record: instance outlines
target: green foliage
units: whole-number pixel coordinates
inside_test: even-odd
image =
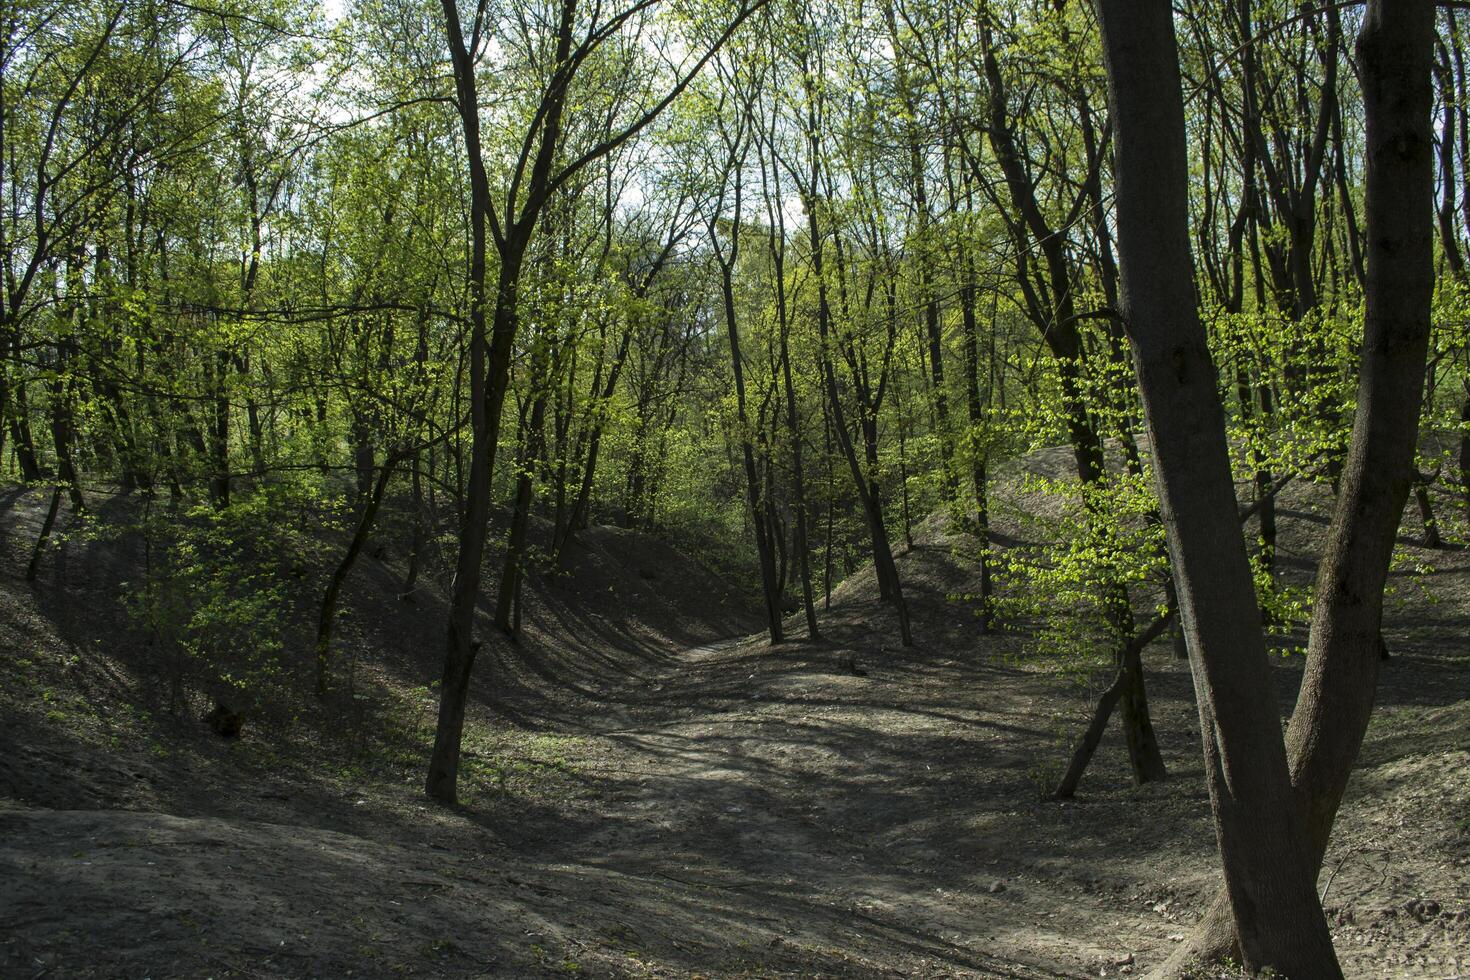
[[[1151,474],[1120,472],[1086,488],[1074,478],[1029,474],[1022,476],[1017,495],[1036,509],[1018,513],[1028,542],[997,553],[999,620],[1026,632],[1025,656],[1082,681],[1132,634],[1135,624],[1129,594],[1137,596],[1145,610],[1162,612],[1161,582],[1168,570],[1162,527],[1153,519],[1157,509]]]
[[[136,535],[144,555],[142,580],[119,583],[130,614],[167,659],[171,686],[179,692],[195,690],[242,705],[290,699],[291,664],[284,658],[283,631],[292,615],[291,583],[301,580],[315,556],[309,541],[291,530],[318,513],[322,501],[297,485],[285,484],[260,490],[222,509],[199,504],[179,511],[151,504],[135,525],[110,529],[124,541]]]

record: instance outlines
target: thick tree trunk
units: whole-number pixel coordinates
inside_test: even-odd
[[[1290,783],[1266,648],[1248,559],[1240,532],[1215,371],[1197,309],[1188,230],[1188,176],[1182,96],[1171,8],[1163,1],[1097,0],[1115,129],[1117,225],[1124,311],[1150,432],[1157,482],[1199,705],[1207,777],[1226,886],[1245,965],[1252,970],[1271,968],[1299,980],[1341,977],[1315,890],[1300,819],[1291,805]]]
[[[1367,128],[1366,214],[1368,235],[1364,341],[1354,431],[1326,550],[1318,571],[1306,671],[1288,732],[1294,781],[1306,809],[1308,833],[1319,862],[1371,713],[1381,648],[1382,596],[1396,533],[1415,474],[1414,461],[1427,358],[1433,288],[1431,78],[1434,9],[1429,0],[1370,0],[1358,41]]]
[[[1371,715],[1381,658],[1382,595],[1395,536],[1413,480],[1413,461],[1427,354],[1433,284],[1431,92],[1430,75],[1434,13],[1430,0],[1370,0],[1358,43],[1367,123],[1367,277],[1365,336],[1353,435],[1323,559],[1318,569],[1307,665],[1287,736],[1297,808],[1304,818],[1313,871],[1319,871],[1335,817]],[[1193,959],[1214,959],[1230,953],[1234,939],[1219,897],[1193,936],[1157,973],[1161,976],[1179,976]]]

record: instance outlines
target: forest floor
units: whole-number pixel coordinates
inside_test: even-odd
[[[899,648],[891,615],[861,572],[835,591],[820,641],[766,646],[743,599],[695,564],[640,534],[593,528],[569,574],[535,583],[519,649],[491,639],[478,670],[460,807],[428,806],[419,788],[433,714],[442,604],[397,602],[394,551],[365,563],[354,583],[341,645],[355,651],[353,682],[323,706],[303,700],[297,714],[248,719],[242,739],[223,741],[197,721],[198,703],[170,714],[157,655],[118,609],[117,586],[136,561],[120,546],[69,542],[33,587],[19,578],[38,516],[39,495],[11,492],[0,501],[5,548],[0,585],[0,961],[0,977],[624,976],[629,977],[1110,977],[1144,972],[1182,938],[1212,896],[1217,875],[1188,669],[1160,642],[1146,659],[1154,720],[1171,778],[1135,788],[1114,728],[1072,802],[1046,799],[1093,695],[1024,655],[1020,636],[979,636],[971,607],[955,598],[974,586],[965,541],[924,524],[900,562],[917,644]],[[1349,976],[1470,977],[1470,552],[1411,547],[1409,557],[1433,569],[1410,585],[1405,569],[1387,620],[1390,647],[1374,721],[1327,857],[1323,886],[1338,948]],[[1304,577],[1325,522],[1320,501],[1305,495],[1283,501],[1283,566]],[[1300,655],[1277,661],[1284,709],[1300,676]]]

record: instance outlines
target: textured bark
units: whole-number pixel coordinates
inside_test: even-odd
[[[1427,352],[1433,279],[1431,224],[1433,200],[1430,67],[1434,12],[1429,0],[1371,0],[1358,42],[1368,131],[1366,217],[1368,234],[1365,336],[1353,436],[1323,560],[1319,566],[1306,669],[1287,735],[1294,795],[1304,820],[1313,872],[1319,872],[1331,828],[1370,717],[1382,655],[1382,594],[1394,538],[1413,479],[1413,457]],[[1179,976],[1194,959],[1212,960],[1230,954],[1236,942],[1222,894],[1191,937],[1154,975]]]
[[[1431,91],[1430,74],[1434,11],[1430,0],[1371,0],[1358,42],[1367,124],[1367,183],[1368,267],[1363,354],[1352,441],[1326,549],[1318,573],[1306,671],[1288,734],[1294,782],[1306,805],[1308,834],[1320,857],[1371,712],[1379,662],[1382,596],[1393,544],[1414,475],[1413,462],[1427,357],[1433,284]]]
[[[469,680],[477,650],[471,638],[489,515],[490,482],[504,392],[504,378],[500,378],[498,398],[494,396],[494,367],[488,365],[485,307],[486,251],[486,226],[490,211],[490,190],[482,156],[475,68],[463,37],[457,8],[451,0],[445,0],[443,7],[456,81],[456,93],[469,165],[471,204],[470,318],[470,379],[471,453],[455,576],[452,588],[446,635],[446,655],[435,738],[424,789],[430,798],[449,805],[457,802],[458,766]],[[515,289],[526,242],[507,243],[502,259],[499,286],[495,299],[495,340],[504,334],[507,351],[515,330]]]
[[[1117,223],[1123,307],[1150,433],[1160,499],[1198,700],[1208,785],[1227,892],[1245,966],[1255,971],[1270,967],[1298,980],[1341,976],[1315,891],[1299,815],[1291,805],[1289,773],[1250,566],[1240,533],[1215,369],[1198,314],[1188,230],[1188,183],[1183,104],[1171,10],[1164,1],[1097,0],[1115,129]]]

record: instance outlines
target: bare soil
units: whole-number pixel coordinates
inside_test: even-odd
[[[534,578],[519,647],[492,636],[480,657],[460,808],[430,807],[419,791],[432,721],[444,605],[433,580],[412,605],[396,599],[403,557],[395,536],[353,575],[340,645],[352,674],[327,701],[261,708],[238,741],[220,740],[198,721],[206,691],[172,713],[158,654],[120,608],[118,583],[138,571],[126,543],[67,543],[33,587],[19,578],[39,518],[40,494],[7,493],[0,504],[0,977],[606,976],[611,977],[1110,977],[1144,972],[1184,936],[1213,893],[1217,876],[1188,671],[1161,641],[1146,660],[1154,720],[1172,777],[1134,788],[1119,740],[1110,733],[1073,803],[1044,798],[1090,706],[1090,693],[1021,655],[1022,635],[979,636],[971,606],[950,597],[972,590],[971,542],[926,523],[900,561],[918,642],[899,648],[892,616],[861,573],[835,592],[820,641],[767,646],[740,590],[647,536],[607,528],[588,531],[568,573]],[[1404,554],[1428,572],[1396,571],[1379,707],[1328,856],[1322,884],[1343,964],[1352,977],[1462,977],[1470,968],[1470,554],[1420,549],[1408,522]],[[1321,495],[1307,489],[1284,500],[1283,559],[1287,574],[1306,580],[1326,521]],[[310,602],[324,569],[315,566],[302,587],[303,620],[284,625],[292,669],[306,677]],[[1283,656],[1277,672],[1285,711],[1300,675],[1301,656]]]

